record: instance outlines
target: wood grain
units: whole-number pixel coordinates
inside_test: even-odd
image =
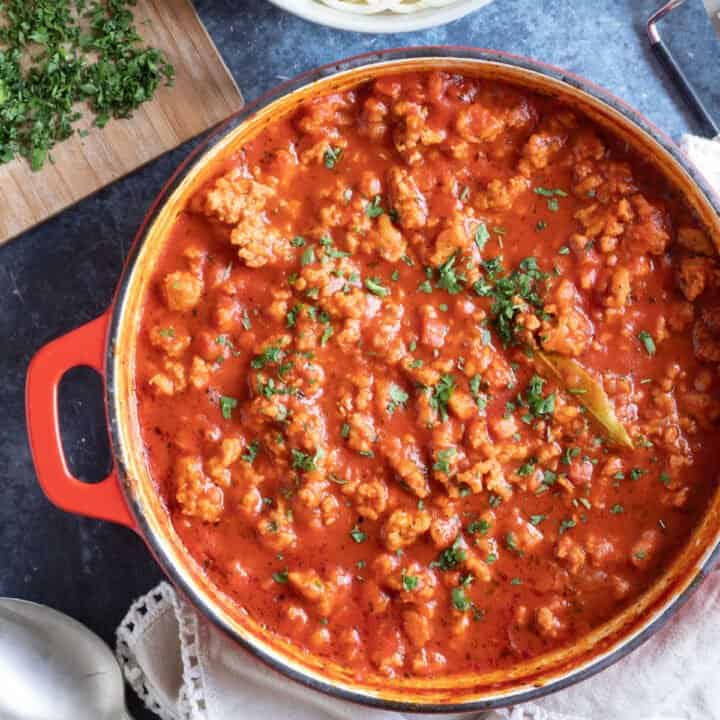
[[[51,153],[54,163],[48,163],[40,172],[33,172],[24,160],[19,159],[0,167],[0,245],[8,240],[218,123],[242,107],[243,101],[240,91],[189,0],[139,0],[134,10],[138,30],[146,43],[163,50],[177,71],[174,87],[160,87],[153,100],[143,105],[129,120],[113,120],[102,130],[91,126],[89,117],[86,125],[77,125],[90,133],[83,139],[77,134],[54,148]]]

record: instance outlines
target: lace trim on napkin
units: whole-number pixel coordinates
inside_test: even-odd
[[[199,656],[197,616],[190,607],[178,599],[172,587],[167,582],[161,582],[157,587],[133,603],[116,632],[116,654],[126,680],[148,708],[163,720],[199,720],[206,717],[203,671]],[[172,613],[177,621],[183,670],[182,684],[177,698],[172,700],[163,698],[154,684],[150,682],[140,664],[137,655],[138,649],[150,627],[167,613]]]

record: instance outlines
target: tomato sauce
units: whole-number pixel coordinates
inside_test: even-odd
[[[719,319],[713,305],[718,277],[713,242],[654,169],[561,102],[495,82],[439,73],[391,76],[306,103],[247,142],[195,196],[173,226],[145,300],[136,363],[137,402],[151,471],[186,550],[218,586],[260,623],[301,647],[354,669],[357,675],[441,675],[506,667],[569,644],[621,611],[651,585],[690,536],[715,486],[712,445],[718,417]],[[541,358],[561,358],[586,372],[592,386],[574,376],[558,380]],[[608,430],[607,416],[619,423],[632,441],[630,448]],[[596,388],[601,391],[601,423],[588,410]]]

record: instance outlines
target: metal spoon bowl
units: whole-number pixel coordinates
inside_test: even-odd
[[[131,720],[124,703],[124,685],[121,670],[112,652],[101,639],[80,623],[65,615],[40,604],[9,598],[0,598],[0,718],[10,720]]]

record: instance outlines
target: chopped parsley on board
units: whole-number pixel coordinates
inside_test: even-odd
[[[33,170],[40,170],[51,156],[52,147],[76,133],[77,124],[87,109],[93,114],[95,126],[103,128],[111,118],[127,118],[144,103],[152,98],[161,83],[172,85],[175,70],[161,50],[145,46],[137,31],[131,10],[132,0],[4,0],[0,5],[0,163],[6,163],[17,157],[25,157]]]

